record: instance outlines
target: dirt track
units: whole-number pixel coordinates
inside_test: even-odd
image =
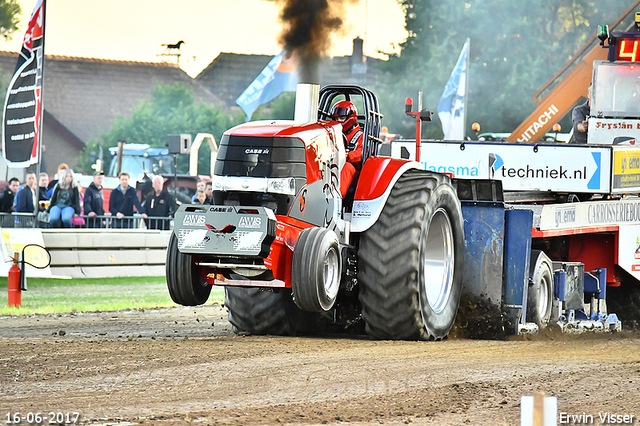
[[[330,336],[319,338],[244,337],[233,335],[222,306],[147,311],[0,319],[0,419],[5,425],[7,413],[50,412],[81,412],[80,422],[96,424],[347,424],[519,425],[520,396],[540,390],[557,396],[559,411],[573,415],[590,414],[599,425],[598,413],[634,415],[633,424],[640,424],[640,335],[625,333],[615,335],[549,336],[503,341],[450,339],[443,342],[414,342],[372,341],[365,337]]]

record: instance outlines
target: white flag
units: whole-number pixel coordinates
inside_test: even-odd
[[[438,115],[441,121],[445,140],[463,140],[465,135],[466,78],[467,79],[469,47],[470,42],[468,38],[452,72],[445,88],[438,106]]]

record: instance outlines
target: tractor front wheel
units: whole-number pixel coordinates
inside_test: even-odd
[[[211,291],[211,287],[199,273],[199,268],[195,264],[191,255],[181,253],[178,249],[178,240],[175,234],[172,233],[167,249],[166,268],[166,276],[168,289],[172,300],[176,303],[185,306],[194,306],[204,304],[208,299]]]
[[[341,257],[338,239],[334,231],[324,228],[315,227],[302,230],[299,236],[293,253],[291,278],[292,282],[292,291],[296,305],[305,311],[316,312],[325,312],[332,308],[337,297],[340,284],[341,272]]]

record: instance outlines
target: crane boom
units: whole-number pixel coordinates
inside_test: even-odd
[[[508,141],[519,142],[540,141],[555,123],[571,110],[580,99],[586,96],[588,87],[592,79],[593,61],[607,59],[608,51],[600,46],[597,38],[593,37],[577,55],[570,61],[535,94],[534,99],[539,106],[505,139]],[[538,95],[557,80],[575,61],[575,66],[539,101]],[[614,28],[630,13],[640,4],[640,0],[636,0],[633,5],[622,14],[610,28]],[[587,53],[583,55],[581,54],[592,46]]]

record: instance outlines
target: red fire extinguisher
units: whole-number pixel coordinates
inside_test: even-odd
[[[8,272],[8,307],[21,307],[21,270],[18,264],[19,260],[19,253],[16,251],[13,260],[13,264]]]

